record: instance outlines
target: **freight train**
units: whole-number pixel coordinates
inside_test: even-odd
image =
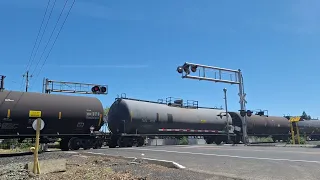
[[[229,129],[229,134],[233,143],[239,143],[242,138],[242,118],[239,112],[229,112],[226,114],[225,110],[214,108],[206,108],[198,107],[197,101],[188,101],[184,104],[182,100],[175,100],[172,98],[167,98],[165,102],[161,101],[155,102],[122,97],[116,99],[109,109],[108,118],[108,125],[111,132],[115,134],[137,134],[145,136],[203,136],[208,144],[215,142],[217,144],[227,141],[227,132]],[[272,136],[273,140],[287,140],[290,133],[290,125],[288,119],[284,117],[268,116],[261,114],[246,117],[247,123],[247,132],[249,136],[265,137]],[[126,142],[122,141],[120,135],[119,137],[110,142],[109,146],[113,147],[117,145],[120,146],[127,146],[127,142],[132,142],[137,141],[138,136],[132,137],[126,137]]]
[[[75,150],[82,148],[86,149],[93,148],[99,148],[102,146],[103,140],[95,135],[98,133],[92,133],[92,131],[99,131],[103,123],[103,114],[104,110],[101,102],[96,98],[49,94],[29,92],[7,91],[0,91],[0,139],[11,138],[18,138],[22,140],[26,138],[30,138],[35,136],[35,130],[31,127],[35,119],[40,118],[44,121],[44,127],[41,132],[40,143],[47,143],[56,138],[61,138],[60,146],[62,150],[66,150],[70,149]]]
[[[208,144],[214,143],[219,144],[227,141],[227,134],[229,134],[231,139],[234,143],[240,143],[242,136],[242,118],[239,112],[226,112],[223,109],[198,107],[198,101],[188,101],[184,102],[180,99],[176,100],[172,98],[155,102],[129,98],[125,97],[118,97],[111,106],[107,116],[103,118],[103,104],[96,98],[80,96],[74,96],[12,91],[0,91],[0,139],[11,138],[18,138],[22,140],[25,138],[34,138],[35,132],[32,126],[33,121],[39,117],[45,122],[44,127],[41,132],[40,142],[45,143],[51,142],[57,138],[61,138],[60,147],[63,150],[73,150],[95,148],[101,148],[105,141],[110,148],[119,147],[143,146],[146,137],[154,136],[171,137],[194,136],[203,136]],[[247,131],[249,136],[267,137],[271,135],[274,140],[287,140],[290,135],[290,128],[288,119],[284,117],[268,116],[260,113],[246,118],[247,120]],[[302,121],[298,124],[301,130],[301,134],[306,133],[312,138],[320,138],[320,121]],[[107,121],[110,133],[103,133],[99,131],[102,126]]]
[[[121,141],[121,136],[115,136],[114,140],[110,141],[109,147],[121,146],[132,146],[126,142],[130,142],[141,141],[138,138],[149,136],[203,136],[208,144],[214,143],[219,144],[223,142],[227,142],[227,130],[234,143],[239,143],[242,138],[242,117],[240,112],[230,112],[226,113],[225,110],[214,108],[208,108],[198,107],[198,101],[188,101],[184,103],[183,100],[170,97],[165,100],[155,102],[121,97],[116,99],[109,109],[108,118],[108,125],[111,132],[115,134],[127,134],[125,142]],[[260,111],[253,115],[246,117],[247,127],[247,136],[266,137],[272,136],[273,141],[286,141],[291,137],[290,124],[287,117],[269,116]],[[320,121],[306,121],[302,120],[297,123],[299,127],[301,135],[306,135],[315,140],[320,140]],[[135,134],[141,136],[129,136]]]

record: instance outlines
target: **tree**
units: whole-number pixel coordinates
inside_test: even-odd
[[[301,116],[301,118],[306,119],[308,118],[308,116],[304,110]]]
[[[104,115],[107,115],[109,111],[110,108],[108,107],[107,106],[104,110]]]
[[[307,120],[311,120],[312,119],[310,115],[306,115],[308,114],[304,111],[303,112],[301,118]]]

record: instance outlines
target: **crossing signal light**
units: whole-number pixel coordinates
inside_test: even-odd
[[[177,67],[177,72],[181,74],[182,72],[183,74],[183,68],[180,66]]]
[[[240,114],[243,118],[246,114],[247,113],[243,110],[240,110]]]
[[[190,74],[190,69],[192,72],[196,72],[197,71],[197,67],[199,66],[195,65],[190,65],[185,63],[183,66],[178,66],[177,68],[177,72],[181,74],[181,73],[185,72],[186,74]]]
[[[249,110],[245,111],[246,110],[238,110],[240,111],[240,115],[243,117],[247,116],[250,117],[252,116],[253,111]]]
[[[190,68],[190,66],[185,64],[183,67],[183,71],[184,70],[186,74],[190,74],[189,66]]]
[[[101,92],[104,93],[105,93],[107,89],[105,88],[107,87],[102,86],[100,89]]]
[[[95,85],[97,86],[92,87],[92,89],[91,89],[93,93],[97,94],[101,94],[106,93],[107,89],[105,86],[101,86]]]
[[[196,72],[197,70],[197,66],[195,65],[191,65],[191,70],[192,72]]]

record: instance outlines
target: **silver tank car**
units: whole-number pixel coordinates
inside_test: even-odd
[[[0,93],[0,137],[9,137],[20,136],[18,137],[27,136],[34,136],[35,132],[32,127],[32,123],[37,117],[41,117],[45,124],[44,128],[41,132],[41,135],[54,136],[54,135],[75,134],[90,134],[90,127],[94,127],[94,131],[98,131],[103,123],[102,117],[103,113],[103,107],[100,101],[96,98],[76,96],[59,95],[30,92],[4,91]]]
[[[290,129],[290,125],[288,119],[284,117],[273,116],[257,115],[253,115],[249,117],[248,116],[246,117],[247,123],[247,132],[249,136],[253,136],[264,137],[272,136],[273,140],[286,140],[288,136]],[[239,126],[242,127],[240,116],[241,118],[240,113],[236,112],[229,112],[231,115],[233,119],[234,123],[235,126]]]
[[[133,134],[137,133],[141,134],[178,133],[208,133],[218,133],[222,131],[225,132],[227,123],[227,119],[224,110],[204,108],[186,107],[177,107],[171,104],[147,101],[125,98],[117,98],[110,108],[108,115],[108,125],[111,132],[115,134],[124,133]],[[229,123],[232,124],[232,119],[229,115]]]
[[[305,134],[309,136],[309,138],[313,140],[317,140],[320,139],[320,120],[303,120],[305,121],[300,121],[297,123],[299,128],[300,134],[303,135]]]

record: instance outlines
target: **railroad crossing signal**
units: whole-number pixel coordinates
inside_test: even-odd
[[[300,121],[301,117],[299,116],[296,116],[292,117],[288,120],[291,122],[296,122]]]
[[[92,87],[92,89],[91,89],[93,93],[98,94],[102,94],[106,93],[107,89],[105,86],[101,86],[95,85],[97,86]]]
[[[182,72],[183,74],[183,70],[186,74],[190,74],[190,69],[192,72],[196,72],[198,67],[197,65],[190,65],[185,63],[183,66],[178,66],[177,68],[177,72],[181,74]]]
[[[247,101],[245,100],[246,94],[245,92],[243,95],[242,97],[240,93],[237,94],[240,96],[240,101],[239,102],[240,104],[242,100],[246,105]]]
[[[240,111],[240,115],[243,117],[248,116],[248,117],[252,116],[253,111],[249,110],[245,111],[246,110],[238,110]]]

